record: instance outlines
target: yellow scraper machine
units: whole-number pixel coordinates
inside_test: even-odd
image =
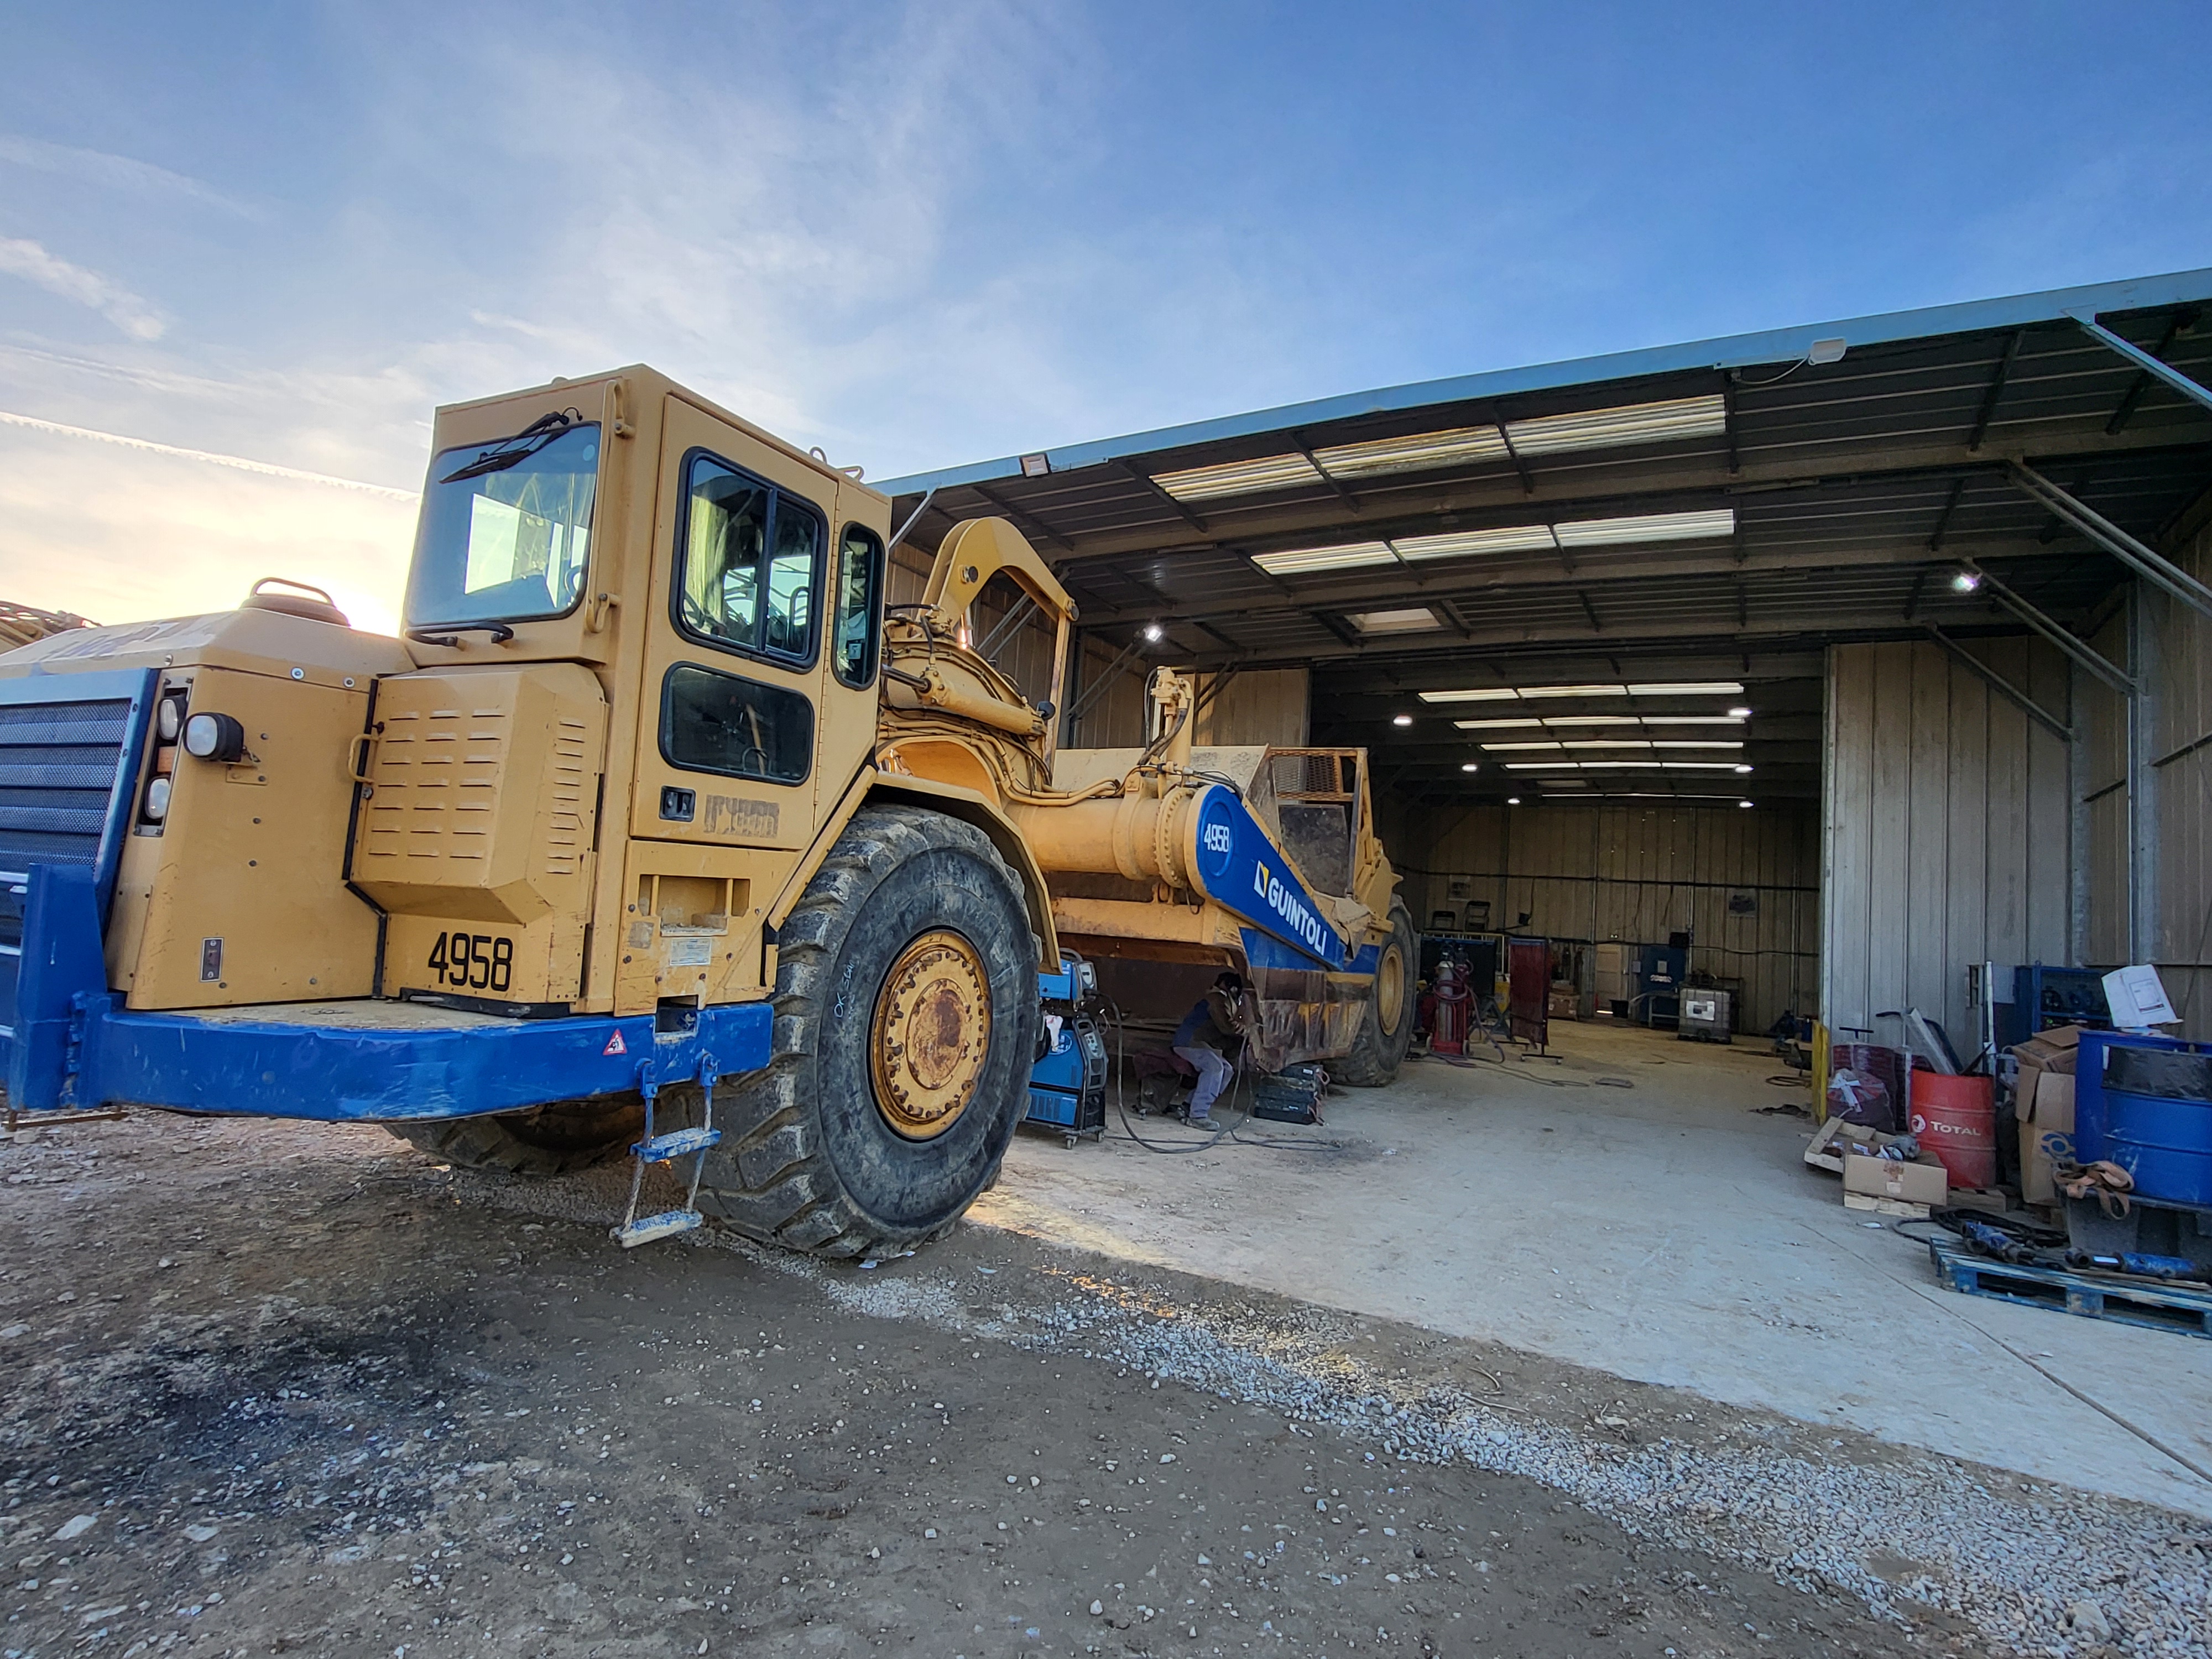
[[[690,1199],[617,1230],[628,1244],[720,1218],[753,1237],[840,1257],[939,1235],[987,1185],[1025,1117],[1073,1134],[1097,1124],[1104,1072],[1101,978],[1128,1014],[1173,1015],[1224,965],[1245,972],[1256,994],[1251,1054],[1264,1072],[1315,1060],[1355,1085],[1388,1080],[1410,1036],[1415,939],[1370,823],[1362,750],[1193,750],[1191,685],[1165,669],[1150,681],[1153,739],[1141,750],[1054,751],[1073,605],[1031,546],[1004,520],[963,521],[944,538],[920,603],[886,605],[888,499],[646,368],[635,368],[440,410],[399,640],[355,631],[323,595],[264,582],[237,611],[139,625],[69,629],[0,656],[0,1004],[9,1110],[21,1115],[137,1103],[210,1114],[375,1122],[454,1163],[545,1174],[622,1156],[672,1165]],[[1036,702],[971,644],[969,610],[994,580],[1033,604],[1054,640],[1053,683]]]

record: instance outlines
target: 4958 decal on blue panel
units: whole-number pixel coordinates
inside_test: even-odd
[[[1209,785],[1197,812],[1197,873],[1200,888],[1208,897],[1326,967],[1342,969],[1350,955],[1343,937],[1331,926],[1240,799],[1230,789]]]

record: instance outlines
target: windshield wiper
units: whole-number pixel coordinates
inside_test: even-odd
[[[438,482],[450,483],[510,469],[546,446],[580,418],[576,410],[551,411],[508,439],[500,441]]]

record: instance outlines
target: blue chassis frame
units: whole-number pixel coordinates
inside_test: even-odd
[[[766,1001],[702,1009],[690,1030],[658,1032],[655,1015],[503,1021],[441,1029],[365,1029],[127,1010],[107,988],[94,872],[77,866],[33,866],[28,884],[15,1025],[5,1054],[9,1103],[16,1110],[80,1109],[129,1103],[204,1114],[364,1122],[471,1117],[571,1100],[640,1092],[758,1070],[770,1059],[773,1010]]]

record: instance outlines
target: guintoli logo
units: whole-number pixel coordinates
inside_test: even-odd
[[[1334,952],[1334,939],[1329,929],[1301,900],[1296,890],[1270,872],[1264,862],[1258,862],[1255,869],[1255,891],[1283,921],[1290,932],[1304,942],[1316,956],[1328,959]]]

